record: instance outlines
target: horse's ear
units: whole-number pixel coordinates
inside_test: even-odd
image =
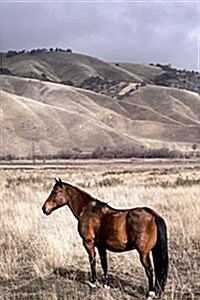
[[[59,184],[63,185],[62,184],[62,181],[59,177]]]
[[[55,180],[56,184],[60,182],[55,178]]]

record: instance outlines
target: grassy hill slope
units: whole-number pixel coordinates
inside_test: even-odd
[[[154,85],[155,78],[165,72],[161,67],[127,63],[111,64],[89,56],[69,52],[55,51],[34,51],[29,53],[14,54],[7,58],[4,53],[2,57],[1,92],[0,97],[2,126],[1,131],[1,156],[31,157],[36,156],[68,156],[72,152],[92,155],[100,149],[104,152],[108,150],[123,154],[137,149],[158,148],[166,147],[170,149],[191,150],[194,146],[198,149],[200,142],[200,96],[196,93],[174,88]]]
[[[3,113],[3,127],[2,132],[3,146],[1,150],[1,155],[7,155],[26,156],[30,157],[33,153],[37,155],[56,155],[76,150],[85,153],[92,153],[96,148],[120,149],[125,150],[140,146],[161,148],[166,147],[173,149],[184,149],[191,148],[193,144],[199,142],[199,118],[198,111],[200,100],[197,94],[185,91],[180,91],[175,89],[151,86],[145,86],[134,92],[122,100],[118,100],[83,89],[47,82],[10,76],[1,76],[1,105]]]
[[[88,56],[75,53],[57,52],[44,52],[40,53],[33,53],[35,54],[27,53],[17,55],[7,58],[4,55],[3,63],[3,67],[9,70],[13,74],[17,76],[24,77],[28,77],[59,82],[65,82],[70,80],[75,85],[79,85],[86,79],[93,76],[116,81],[126,81],[141,82],[142,80],[139,76],[135,75],[127,70],[119,68],[113,65],[93,57]]]

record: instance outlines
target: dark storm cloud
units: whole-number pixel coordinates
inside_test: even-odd
[[[0,3],[2,31],[2,50],[15,49],[28,49],[50,47],[72,48],[76,52],[84,53],[95,56],[108,61],[124,61],[148,63],[152,62],[171,63],[176,67],[192,69],[198,69],[198,3],[192,2],[148,2],[79,2],[39,2],[41,3],[10,2]]]

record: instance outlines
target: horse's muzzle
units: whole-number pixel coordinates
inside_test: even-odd
[[[42,208],[42,210],[45,215],[48,215],[52,212],[51,211],[47,211],[44,205]]]

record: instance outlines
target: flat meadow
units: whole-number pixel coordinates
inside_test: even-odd
[[[200,165],[198,160],[127,160],[123,161],[70,161],[65,163],[25,165],[2,165],[0,171],[0,299],[41,300],[74,299],[126,299],[145,299],[147,283],[146,276],[136,251],[132,251],[120,254],[108,252],[108,274],[111,285],[111,289],[104,289],[102,285],[102,272],[98,255],[97,258],[97,268],[98,284],[95,289],[90,288],[88,281],[90,269],[87,254],[77,231],[77,221],[67,206],[53,212],[50,216],[46,216],[41,212],[41,207],[49,194],[54,183],[55,177],[75,185],[101,200],[116,208],[123,208],[139,206],[148,206],[156,210],[166,221],[168,230],[169,246],[169,272],[166,290],[161,299],[169,300],[200,299]]]

